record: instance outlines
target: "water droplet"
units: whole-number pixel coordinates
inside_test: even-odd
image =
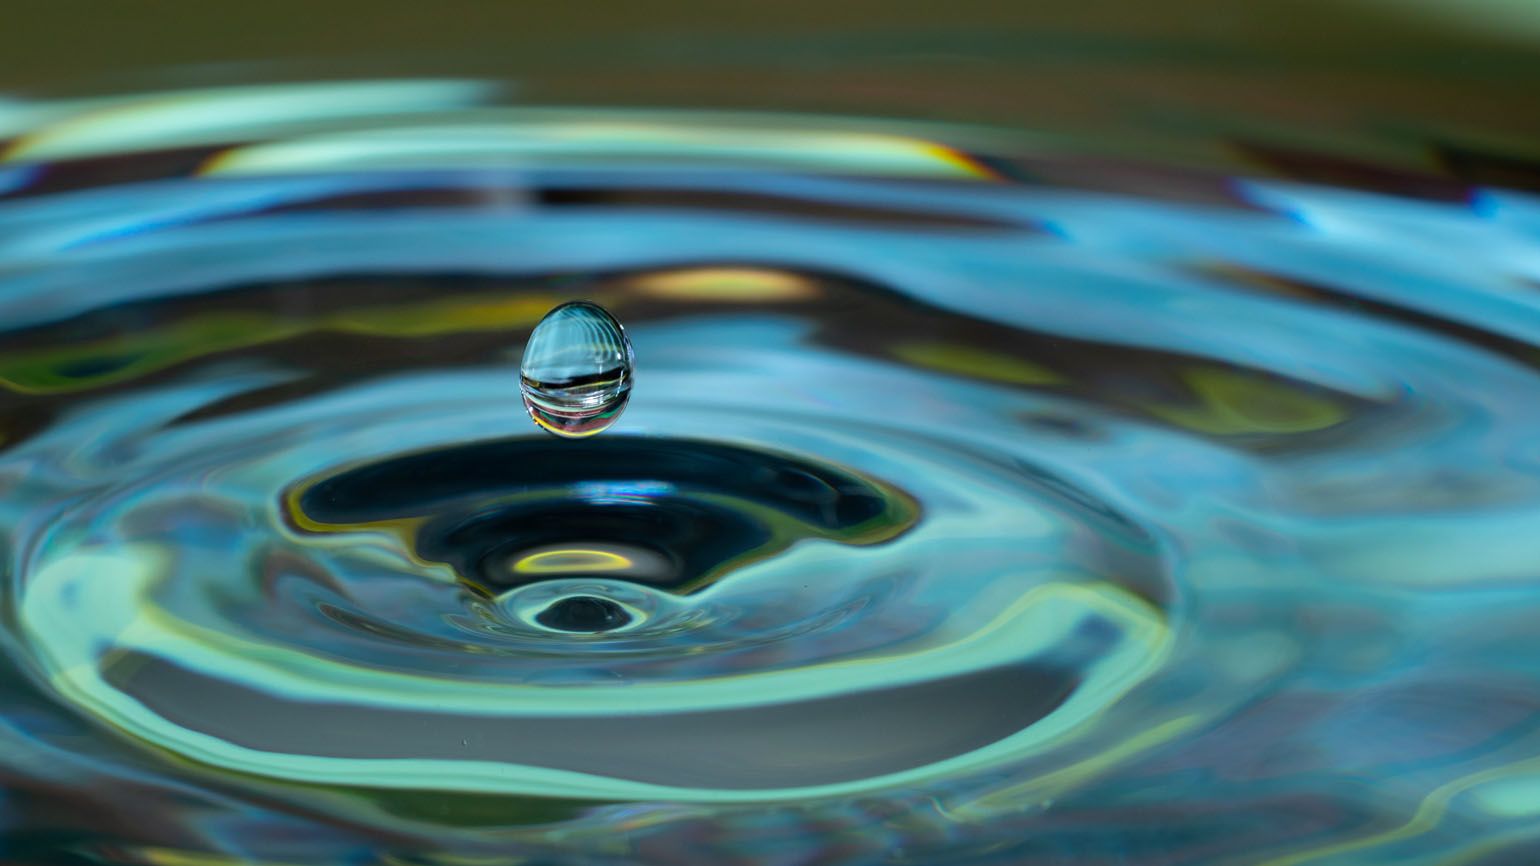
[[[617,420],[629,398],[634,360],[631,344],[618,321],[600,306],[583,300],[560,305],[547,314],[531,333],[521,364],[521,389],[525,406],[536,425],[563,438],[578,438],[602,432]]]
[[[549,628],[571,632],[596,632],[607,631],[627,625],[632,619],[622,606],[610,600],[591,596],[572,596],[558,600],[536,616],[536,621]]]

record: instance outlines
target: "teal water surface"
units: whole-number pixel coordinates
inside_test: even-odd
[[[203,91],[9,106],[0,169],[0,523],[5,651],[0,662],[0,855],[14,863],[724,864],[1525,863],[1540,849],[1540,576],[1540,201],[1498,186],[1328,185],[1169,168],[1106,172],[1098,184],[1045,181],[1058,158],[1011,131],[787,115],[508,107],[476,81],[380,81]],[[581,298],[613,312],[636,347],[637,382],[624,416],[599,437],[561,441],[528,424],[518,374],[531,329],[555,306]]]

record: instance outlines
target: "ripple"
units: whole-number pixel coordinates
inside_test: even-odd
[[[819,538],[870,545],[891,539],[919,519],[915,500],[890,485],[877,485],[839,468],[707,441],[662,439],[549,444],[520,439],[461,445],[394,458],[308,483],[287,496],[294,504],[293,523],[312,532],[358,532],[377,526],[411,532],[410,544],[417,558],[449,564],[466,585],[487,597],[559,573],[597,572],[683,591],[695,591],[748,562],[772,556],[804,539]]]
[[[1210,854],[1308,856],[1436,839],[1428,817],[1461,793],[1458,827],[1495,831],[1526,818],[1535,655],[1526,651],[1540,478],[1535,366],[1536,203],[1500,189],[1440,202],[1266,180],[1161,175],[1184,198],[1009,181],[1009,136],[802,119],[466,107],[482,89],[440,82],[398,92],[423,104],[412,125],[379,125],[366,108],[331,115],[338,91],[317,91],[244,139],[187,125],[165,142],[93,122],[26,133],[5,155],[35,167],[0,193],[0,398],[0,549],[5,555],[6,660],[0,770],[27,790],[67,771],[242,814],[238,836],[271,860],[287,856],[259,840],[324,831],[370,851],[397,837],[458,853],[599,854],[622,826],[676,853],[698,834],[766,839],[786,856],[860,863],[902,847],[923,863],[1087,851],[1086,832],[1150,861],[1186,857],[1141,831],[1153,815]],[[515,375],[525,342],[547,310],[587,297],[625,321],[648,383],[604,436],[561,442],[528,430]],[[231,849],[195,809],[166,807],[123,843]],[[631,850],[615,862],[665,862]]]
[[[42,548],[19,602],[23,627],[49,677],[92,713],[159,745],[225,768],[315,782],[533,793],[569,792],[569,796],[711,798],[742,790],[759,799],[884,785],[1030,748],[1147,673],[1164,638],[1160,614],[1104,573],[1108,564],[1141,562],[1076,526],[1080,507],[1049,488],[1017,505],[1037,543],[975,532],[967,574],[923,550],[945,545],[910,493],[840,464],[710,441],[614,435],[576,443],[522,437],[395,454],[293,483],[274,476],[271,463],[336,457],[336,439],[305,447],[241,425],[225,425],[227,448],[156,477],[150,495],[123,495],[62,519],[99,541]],[[778,743],[761,770],[724,758],[755,743]],[[925,490],[969,486],[966,462],[937,477],[926,478]],[[896,728],[875,750],[864,721],[876,713]],[[207,577],[245,556],[247,584]],[[824,448],[855,457],[863,450],[832,429]],[[677,750],[667,773],[644,772],[648,754]],[[919,553],[896,560],[883,549],[908,536]],[[446,739],[502,745],[441,751],[433,743]],[[377,733],[367,748],[352,729],[367,719]],[[877,427],[863,432],[868,448],[893,435]],[[344,398],[338,421],[352,420],[359,409]],[[567,729],[572,746],[557,747],[549,735]],[[830,762],[828,748],[866,758]],[[329,410],[313,406],[303,417],[320,422]],[[180,486],[199,491],[178,500],[167,492]],[[1042,548],[1036,570],[1024,553]],[[530,751],[509,751],[508,735]],[[358,431],[379,446],[378,430]]]

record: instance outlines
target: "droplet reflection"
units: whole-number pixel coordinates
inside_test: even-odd
[[[531,333],[521,364],[521,388],[524,404],[534,422],[543,429],[567,439],[595,435],[611,426],[623,411],[630,394],[634,358],[631,345],[618,321],[600,306],[583,300],[560,305],[547,314]]]

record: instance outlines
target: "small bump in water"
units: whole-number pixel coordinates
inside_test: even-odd
[[[556,601],[534,617],[538,623],[552,629],[571,632],[600,632],[612,630],[629,624],[631,617],[623,607],[611,600],[590,596],[572,596]]]
[[[525,407],[536,425],[562,438],[579,438],[600,433],[616,421],[627,404],[631,388],[634,357],[631,344],[619,322],[600,306],[584,300],[560,305],[548,313],[532,331],[521,363],[521,389]]]

